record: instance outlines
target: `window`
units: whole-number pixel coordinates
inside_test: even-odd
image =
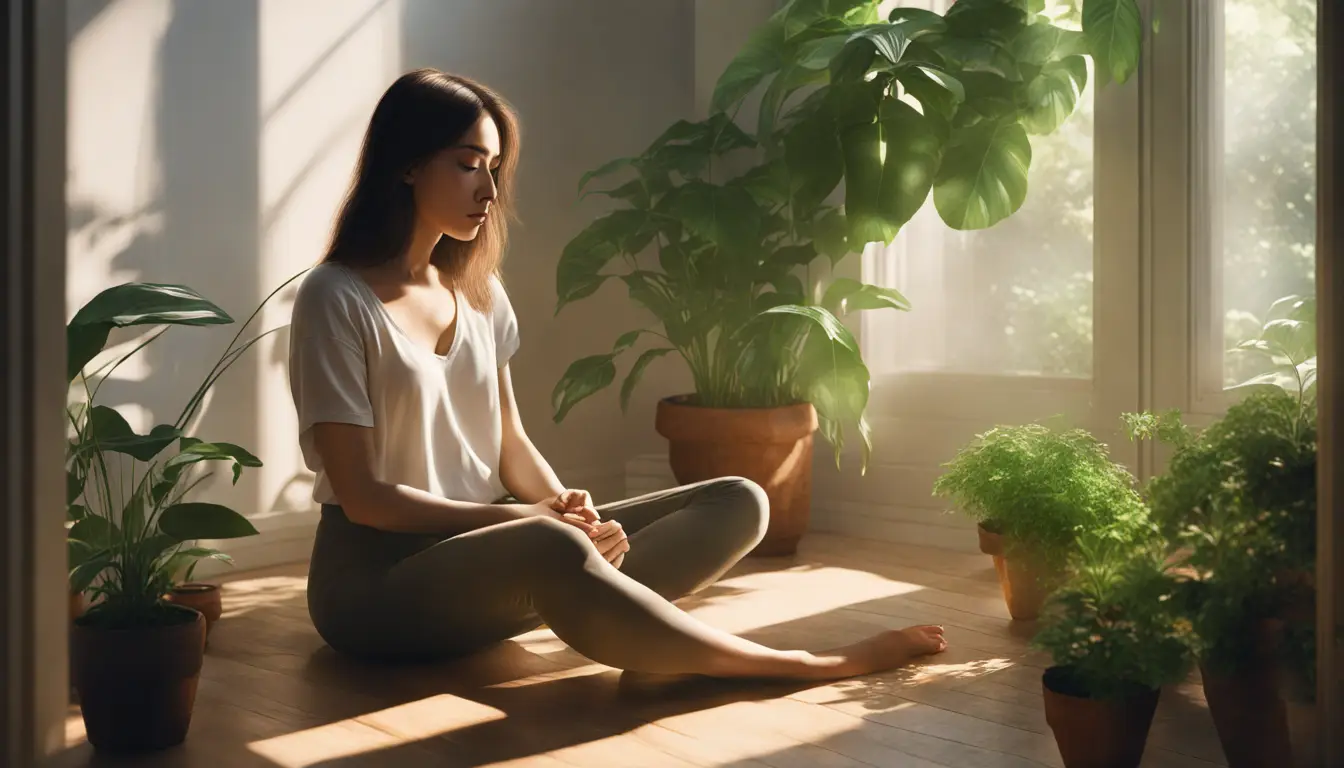
[[[1201,388],[1206,391],[1242,381],[1262,371],[1263,360],[1231,350],[1241,341],[1257,335],[1270,305],[1281,296],[1314,294],[1315,226],[1316,0],[1227,0],[1209,5],[1206,28],[1210,82],[1207,101],[1200,106],[1209,114],[1206,178],[1209,238],[1206,280],[1195,279],[1195,300],[1207,325],[1200,337],[1205,373]],[[1196,179],[1195,195],[1202,194]]]
[[[902,291],[914,306],[910,313],[867,312],[862,319],[865,358],[875,374],[916,371],[1035,375],[1089,379],[1093,369],[1093,87],[1089,60],[1089,87],[1072,117],[1051,136],[1031,136],[1033,152],[1026,203],[1011,217],[988,230],[958,232],[941,221],[930,200],[889,246],[871,245],[863,256],[863,280]],[[949,3],[939,0],[900,3],[942,12]],[[1066,17],[1056,23],[1077,28]],[[1068,4],[1051,3],[1064,11]]]

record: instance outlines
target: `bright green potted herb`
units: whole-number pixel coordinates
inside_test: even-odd
[[[1043,675],[1044,710],[1066,766],[1139,766],[1161,687],[1182,681],[1191,667],[1189,643],[1190,624],[1179,614],[1176,581],[1165,562],[1165,551],[1156,538],[1133,544],[1087,536],[1079,541],[1068,581],[1051,596],[1033,645],[1050,653],[1054,663]]]
[[[648,366],[664,355],[680,356],[691,372],[695,391],[659,401],[656,428],[669,439],[672,470],[680,483],[738,473],[761,482],[770,498],[773,518],[763,546],[776,555],[791,552],[807,523],[813,434],[818,427],[839,458],[848,430],[860,437],[862,469],[867,467],[872,439],[866,417],[871,375],[843,318],[856,311],[910,309],[909,301],[897,291],[833,274],[839,262],[873,242],[888,243],[930,196],[944,222],[958,230],[985,229],[1013,214],[1025,200],[1032,134],[1050,134],[1071,115],[1086,87],[1088,54],[1102,72],[1123,82],[1136,68],[1142,29],[1135,0],[1086,0],[1077,16],[1047,13],[1041,0],[960,0],[943,16],[919,9],[897,8],[882,20],[876,0],[790,0],[754,33],[719,78],[707,120],[673,124],[640,155],[615,159],[581,177],[578,190],[607,195],[620,207],[594,221],[565,246],[556,271],[557,312],[616,278],[656,322],[616,337],[611,351],[585,357],[571,364],[553,391],[554,419],[561,422],[576,404],[616,381],[615,359],[635,350],[643,336],[656,342],[638,353],[620,389],[623,409]],[[754,135],[734,122],[747,95],[762,91]],[[599,190],[589,184],[619,173],[624,177]],[[745,169],[723,180],[725,166]]]
[[[1087,431],[1032,424],[1017,426],[1000,426],[980,435],[958,452],[934,485],[934,494],[949,498],[959,511],[976,520],[982,550],[993,557],[1012,618],[1027,621],[1036,617],[1049,590],[1058,582],[1078,538],[1087,533],[1121,542],[1130,541],[1151,529],[1146,509],[1134,486],[1132,474],[1111,459],[1105,446]]]
[[[227,313],[187,286],[128,282],[103,291],[84,306],[67,325],[68,375],[77,396],[68,408],[71,429],[67,455],[70,580],[72,594],[91,594],[91,606],[72,622],[72,672],[90,742],[99,750],[123,751],[161,748],[182,742],[189,725],[206,637],[207,626],[200,612],[166,601],[180,572],[202,558],[229,560],[223,553],[196,545],[196,541],[234,538],[258,533],[251,523],[236,511],[217,504],[186,500],[200,479],[190,479],[191,469],[200,461],[226,461],[236,483],[244,467],[261,467],[260,460],[236,444],[203,441],[186,433],[207,392],[233,363],[268,332],[237,345],[246,323],[187,402],[175,423],[158,425],[147,434],[136,434],[119,412],[96,401],[100,385],[122,363],[168,330],[156,330],[129,352],[96,371],[84,372],[86,365],[104,349],[111,329],[133,326],[200,326],[233,323]]]

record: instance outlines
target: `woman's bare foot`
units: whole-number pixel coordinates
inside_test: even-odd
[[[886,631],[854,644],[815,654],[817,679],[831,679],[858,676],[887,670],[902,666],[919,657],[944,651],[947,647],[943,627],[934,625],[923,625],[898,630]]]

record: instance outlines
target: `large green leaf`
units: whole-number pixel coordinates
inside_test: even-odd
[[[922,115],[909,105],[899,100],[889,99],[881,104],[880,123],[885,150],[882,166],[882,178],[877,210],[892,230],[898,230],[921,208],[928,197],[943,155],[943,141],[930,118]]]
[[[775,142],[774,134],[780,108],[790,95],[805,86],[824,83],[830,75],[826,69],[812,69],[799,64],[791,64],[772,80],[762,97],[758,115],[757,134],[762,144],[772,146]],[[825,61],[829,65],[829,57]],[[844,40],[840,38],[841,45]]]
[[[922,107],[926,116],[939,115],[946,119],[950,119],[966,96],[964,87],[959,80],[936,68],[924,65],[904,66],[897,71],[897,79],[910,95],[917,99]]]
[[[82,441],[76,450],[79,454],[96,450],[128,454],[141,461],[149,462],[164,448],[182,435],[182,431],[170,425],[156,425],[149,435],[137,435],[122,416],[115,409],[99,405],[90,409],[89,418]]]
[[[720,186],[693,180],[683,185],[670,212],[688,228],[721,247],[735,258],[755,256],[761,242],[762,212],[750,194],[740,186],[726,185]]]
[[[999,41],[1010,41],[1026,26],[1027,16],[1024,9],[1002,0],[958,0],[948,11],[945,17],[949,34],[956,37],[976,40],[991,39]]]
[[[849,330],[824,308],[813,306],[785,305],[766,310],[763,315],[788,315],[802,318],[810,323],[811,330],[804,345],[800,368],[809,400],[816,408],[820,418],[833,422],[837,426],[828,437],[834,446],[837,465],[843,446],[843,433],[838,424],[857,423],[863,418],[869,396],[870,374],[862,359],[858,345]]]
[[[649,224],[650,214],[641,210],[621,209],[608,214],[595,220],[566,245],[557,266],[557,313],[568,303],[592,294],[610,275],[602,275],[601,271],[611,260],[623,252],[628,240],[637,236]]]
[[[805,216],[812,211],[836,188],[844,174],[844,159],[838,135],[828,113],[819,111],[792,127],[784,137],[785,157],[795,204],[794,217]]]
[[[234,444],[223,442],[203,442],[197,439],[184,437],[181,441],[182,447],[179,453],[164,464],[164,480],[175,480],[184,468],[199,461],[231,461],[233,469],[233,482],[236,484],[244,467],[262,467],[261,460],[246,450]]]
[[[67,538],[67,557],[68,569],[72,570],[84,563],[89,561],[100,549],[78,539]]]
[[[738,186],[748,191],[751,195],[767,205],[782,205],[787,203],[790,197],[789,182],[789,170],[782,160],[775,160],[768,163],[757,165],[745,173],[729,182],[729,186]]]
[[[71,570],[69,579],[71,591],[75,593],[83,593],[101,573],[114,563],[114,555],[106,550],[102,550],[88,557]]]
[[[162,571],[167,574],[170,579],[177,579],[179,574],[183,569],[199,560],[206,559],[216,560],[225,563],[232,564],[233,560],[231,556],[213,549],[196,547],[179,550],[172,555],[160,566]]]
[[[907,7],[897,7],[890,12],[888,20],[912,41],[924,35],[942,33],[946,31],[947,25],[943,16],[924,9]]]
[[[879,196],[882,184],[881,141],[881,125],[875,121],[867,124],[850,126],[842,130],[841,141],[845,159],[845,215],[850,228],[848,235],[849,242],[860,246],[869,242],[888,242],[895,234],[879,211]]]
[[[1056,130],[1074,111],[1085,90],[1087,82],[1086,60],[1081,56],[1072,56],[1064,60],[1046,65],[1028,85],[1027,94],[1029,105],[1022,122],[1028,131],[1037,134],[1049,134]]]
[[[952,229],[969,230],[990,227],[1015,212],[1025,200],[1031,149],[1025,129],[1016,122],[991,123],[983,122],[955,132],[944,155],[934,187],[934,203],[941,217]]]
[[[635,158],[623,157],[614,159],[605,163],[596,169],[586,172],[582,175],[578,184],[578,194],[583,195],[588,183],[593,179],[609,175],[623,168],[631,166]]]
[[[910,310],[911,306],[908,300],[896,290],[862,283],[851,278],[842,278],[835,279],[827,290],[822,301],[822,307],[834,314],[841,315],[856,311],[889,308],[904,311]]]
[[[121,532],[117,525],[107,518],[96,515],[87,515],[73,526],[67,533],[67,538],[73,540],[80,541],[96,549],[110,548],[120,543],[121,539]]]
[[[778,14],[754,30],[743,47],[720,75],[711,98],[711,112],[729,112],[750,92],[768,76],[778,71],[784,63],[785,45],[785,24]]]
[[[851,246],[848,239],[848,227],[844,216],[837,210],[832,208],[827,210],[816,218],[813,230],[813,237],[819,251],[827,256],[833,266],[849,253],[859,249]]]
[[[581,358],[570,365],[552,392],[551,400],[554,413],[553,420],[559,424],[577,403],[610,385],[615,377],[614,354],[602,354]]]
[[[1274,353],[1287,358],[1294,363],[1299,363],[1316,354],[1316,323],[1288,318],[1269,320],[1262,329],[1261,339],[1266,342]]]
[[[983,72],[996,75],[1010,81],[1021,80],[1021,74],[1017,62],[1003,44],[991,40],[963,38],[948,38],[939,42],[936,50],[944,59],[955,64],[954,70],[959,69],[962,73],[975,72]]]
[[[1085,36],[1079,31],[1061,28],[1047,23],[1038,23],[1027,26],[1013,41],[1009,49],[1018,62],[1026,62],[1040,66],[1076,55],[1090,53]]]
[[[648,365],[655,359],[675,350],[671,348],[664,348],[646,349],[637,359],[623,382],[620,395],[620,405],[623,413],[628,411],[629,399]]]
[[[1104,77],[1108,75],[1117,83],[1125,83],[1137,68],[1142,44],[1142,28],[1141,15],[1136,0],[1088,0],[1083,6],[1082,27],[1097,65],[1098,77]]]
[[[202,502],[183,502],[166,507],[159,516],[158,527],[163,533],[180,541],[211,539],[229,539],[255,535],[259,532],[247,519],[235,511],[221,505]]]
[[[911,41],[902,25],[879,24],[863,28],[853,33],[847,44],[864,44],[871,45],[876,53],[882,56],[891,64],[897,64],[901,62],[906,49]]]
[[[67,325],[67,381],[73,381],[87,363],[103,349],[112,328],[163,324],[197,326],[233,323],[232,317],[192,289],[182,285],[132,282],[114,286],[101,292],[81,308]]]

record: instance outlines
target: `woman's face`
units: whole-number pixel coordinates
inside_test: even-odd
[[[491,208],[497,194],[495,175],[500,165],[500,136],[494,120],[488,114],[482,116],[463,136],[457,144],[440,151],[410,175],[418,219],[423,223],[457,240],[469,241],[475,238],[489,215],[495,215]]]

